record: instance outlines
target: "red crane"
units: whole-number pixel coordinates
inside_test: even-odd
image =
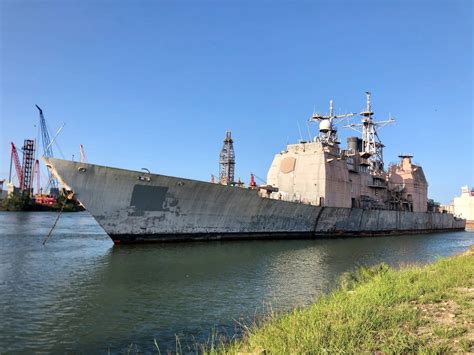
[[[250,180],[249,186],[254,188],[258,186],[257,185],[255,181],[254,174],[252,174],[251,172],[250,177],[251,175]]]
[[[19,159],[17,150],[13,142],[11,142],[11,153],[12,159],[14,163],[17,175],[17,177],[19,181],[19,186],[21,187],[23,184],[23,174],[21,164]]]

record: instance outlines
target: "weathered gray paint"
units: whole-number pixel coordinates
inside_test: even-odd
[[[166,196],[168,189],[167,187],[159,186],[147,186],[136,184],[133,189],[130,203],[130,207],[135,208],[136,211],[165,211],[170,210],[164,207],[166,200]]]
[[[211,236],[234,237],[241,235],[252,235],[256,237],[281,236],[288,234],[310,236],[333,235],[365,235],[401,233],[409,231],[427,232],[439,230],[464,229],[465,222],[447,214],[420,213],[380,210],[369,210],[315,206],[264,198],[260,197],[255,190],[247,189],[160,175],[150,174],[95,165],[56,159],[50,159],[50,164],[61,182],[71,190],[109,235],[115,239],[121,236],[142,236],[142,240],[158,240],[175,239],[180,235],[184,239],[203,238]]]

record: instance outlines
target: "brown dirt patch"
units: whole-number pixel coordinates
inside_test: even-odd
[[[429,339],[433,344],[444,345],[448,346],[453,352],[469,353],[474,352],[474,288],[459,288],[452,290],[462,298],[463,302],[459,304],[455,301],[451,299],[437,303],[426,303],[426,304],[415,302],[415,308],[419,310],[421,317],[425,324],[419,327],[416,332],[417,336]]]

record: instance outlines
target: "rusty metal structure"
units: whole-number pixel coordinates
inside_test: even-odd
[[[233,142],[230,131],[226,131],[226,136],[224,140],[224,144],[222,150],[221,148],[219,163],[219,180],[220,184],[227,185],[231,185],[234,183],[235,165],[235,154],[233,146]]]
[[[20,182],[20,190],[25,191],[30,191],[32,187],[33,177],[33,166],[35,159],[35,141],[30,139],[26,139],[22,149],[23,153],[22,174],[22,179]]]

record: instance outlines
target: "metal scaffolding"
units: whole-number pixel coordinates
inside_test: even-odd
[[[226,135],[223,147],[220,153],[220,161],[219,178],[219,182],[224,185],[230,185],[234,183],[235,156],[233,145],[233,141],[231,137],[231,132],[226,130]]]
[[[24,191],[28,191],[32,188],[33,176],[33,166],[35,159],[35,141],[30,139],[26,139],[23,146],[22,151],[23,151],[22,178],[20,182],[20,189]]]

